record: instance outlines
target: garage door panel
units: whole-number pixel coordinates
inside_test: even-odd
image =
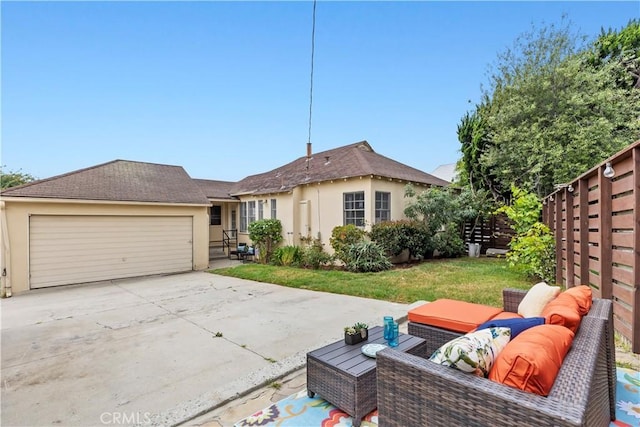
[[[192,217],[141,217],[119,216],[56,216],[34,215],[30,219],[30,287],[36,288],[130,277],[192,270],[193,260],[192,228]]]

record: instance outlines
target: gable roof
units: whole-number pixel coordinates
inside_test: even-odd
[[[210,205],[209,201],[197,185],[181,166],[176,166],[121,160],[115,160],[110,162],[41,180],[34,181],[20,186],[10,188],[1,192],[1,196],[39,198],[145,202],[199,204]]]
[[[199,187],[204,194],[210,199],[219,199],[238,200],[230,195],[231,189],[236,183],[235,182],[214,180],[200,179],[192,179]]]
[[[310,161],[304,156],[271,171],[246,177],[231,188],[231,195],[274,193],[288,191],[299,185],[330,180],[372,175],[437,186],[447,186],[449,182],[376,153],[366,140],[341,147],[313,154]]]

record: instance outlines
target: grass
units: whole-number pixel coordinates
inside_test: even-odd
[[[279,267],[254,263],[227,268],[211,270],[211,273],[269,283],[290,287],[370,298],[402,303],[412,303],[419,300],[432,301],[439,298],[447,298],[500,307],[502,306],[502,289],[508,287],[528,290],[534,282],[523,274],[509,268],[504,259],[490,258],[465,258],[442,260],[430,260],[405,268],[400,268],[377,273],[355,273],[339,270],[310,270],[291,267]]]

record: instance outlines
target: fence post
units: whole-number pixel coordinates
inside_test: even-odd
[[[612,299],[612,198],[611,179],[604,177],[603,173],[604,167],[601,167],[598,174],[599,204],[599,217],[600,221],[599,232],[599,252],[600,270],[599,272],[601,297],[605,299]]]
[[[565,206],[566,220],[565,224],[566,232],[566,249],[565,253],[566,257],[566,274],[565,283],[567,288],[574,287],[574,271],[575,267],[574,260],[575,255],[574,252],[574,217],[573,210],[574,204],[573,193],[569,192],[568,188],[565,188]]]
[[[557,285],[562,283],[562,236],[563,232],[562,227],[562,192],[559,191],[555,193],[554,201],[555,215],[555,232],[556,254],[556,277],[555,281]]]
[[[582,285],[589,285],[589,219],[588,215],[589,209],[589,187],[587,178],[581,178],[578,183],[580,203],[579,207],[580,225],[580,280]]]

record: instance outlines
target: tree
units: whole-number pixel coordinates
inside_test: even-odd
[[[508,199],[511,183],[521,187],[541,197],[553,191],[555,184],[566,182],[584,172],[637,139],[640,129],[640,91],[631,84],[621,84],[621,76],[626,76],[628,83],[632,78],[626,61],[606,59],[620,57],[615,49],[594,48],[605,44],[602,38],[586,47],[581,47],[581,38],[573,34],[567,24],[561,27],[551,26],[526,33],[517,39],[513,47],[500,54],[490,79],[490,88],[485,90],[482,104],[462,118],[458,130],[463,156],[460,162],[467,185],[491,191],[495,200]],[[624,40],[631,40],[628,44],[636,45],[637,23],[633,21],[631,30],[623,30]],[[625,47],[621,52],[637,52],[633,49]]]
[[[282,225],[279,219],[264,219],[250,223],[248,229],[249,233],[249,237],[258,249],[259,251],[259,260],[264,263],[270,262],[274,250],[277,244],[283,240],[282,233]]]
[[[37,179],[30,174],[19,171],[12,171],[4,172],[4,166],[0,168],[0,188],[4,189],[28,183]]]

